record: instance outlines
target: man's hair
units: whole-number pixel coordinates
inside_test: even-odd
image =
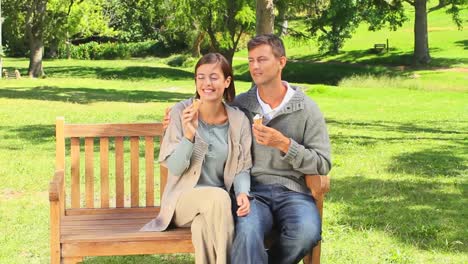
[[[262,45],[268,45],[272,48],[273,54],[277,57],[286,56],[285,48],[282,40],[278,37],[272,34],[263,34],[255,37],[249,41],[247,45],[248,49],[248,51],[250,51],[255,48]]]

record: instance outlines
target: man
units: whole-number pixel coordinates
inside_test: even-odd
[[[250,204],[250,213],[246,216],[236,218],[236,232],[231,254],[231,264],[244,264],[273,263],[290,264],[299,262],[321,239],[321,223],[317,207],[305,183],[304,174],[327,175],[331,168],[330,143],[324,119],[317,105],[296,87],[291,86],[280,78],[287,61],[283,43],[280,38],[270,34],[257,36],[248,42],[249,71],[255,84],[250,90],[236,97],[233,104],[241,108],[252,122],[257,115],[262,117],[262,124],[253,124],[252,132],[255,140],[252,145],[253,166],[251,170],[251,189],[250,194],[253,199]],[[273,228],[278,232],[278,236],[267,251],[264,247],[264,238]],[[164,122],[168,123],[167,116]]]
[[[286,64],[285,50],[281,39],[273,35],[259,35],[248,42],[249,71],[255,84],[250,90],[236,97],[234,105],[242,108],[251,121],[255,115],[263,116],[263,124],[254,124],[252,131],[255,139],[252,145],[253,166],[251,170],[252,189],[250,193],[253,198],[249,215],[236,218],[236,233],[231,255],[233,264],[244,263],[297,263],[321,240],[321,223],[317,207],[305,183],[304,174],[327,175],[331,168],[330,143],[324,119],[317,105],[297,88],[290,85],[281,79],[282,71]],[[264,237],[274,228],[279,234],[267,252],[264,248]]]

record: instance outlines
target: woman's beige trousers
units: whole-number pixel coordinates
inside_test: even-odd
[[[233,218],[231,210],[231,200],[228,193],[223,189],[216,187],[198,187],[181,194],[177,203],[173,220],[174,224],[179,227],[186,227],[191,226],[192,240],[195,250],[195,260],[197,264],[224,264],[229,262],[229,255],[234,233],[234,227]]]

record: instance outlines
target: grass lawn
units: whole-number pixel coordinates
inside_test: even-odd
[[[467,195],[467,183],[468,87],[465,82],[454,83],[457,89],[430,89],[430,79],[415,86],[404,83],[418,81],[404,76],[380,78],[369,76],[366,83],[350,78],[342,78],[338,86],[318,85],[304,82],[308,95],[318,102],[326,117],[333,146],[332,188],[325,205],[323,255],[323,263],[467,263],[468,257]],[[167,67],[164,63],[154,60],[105,61],[46,61],[45,65],[49,78],[34,80],[29,79],[0,81],[0,161],[1,195],[0,263],[48,263],[48,208],[47,189],[54,167],[54,120],[56,116],[65,116],[68,122],[143,122],[160,120],[165,107],[194,94],[190,69]],[[140,256],[89,258],[84,263],[189,263],[193,260],[190,255]],[[251,85],[248,81],[238,81],[238,90],[245,91]],[[437,80],[441,83],[454,73],[446,72]],[[8,60],[7,64],[26,64],[24,60]],[[313,70],[304,62],[304,72]],[[429,71],[429,75],[436,76],[435,71]]]
[[[437,68],[418,69],[399,67],[407,58],[412,46],[411,20],[398,32],[366,32],[363,27],[344,47],[345,52],[334,57],[317,55],[313,42],[290,44],[291,60],[284,73],[284,79],[303,85],[308,95],[318,103],[326,118],[332,143],[334,167],[331,173],[331,190],[325,202],[322,253],[323,263],[468,263],[468,103],[468,87],[466,31],[457,31],[441,11],[430,13],[429,26],[434,25],[429,35]],[[54,170],[54,122],[56,116],[64,116],[69,123],[112,122],[149,122],[161,120],[165,107],[194,94],[192,68],[167,67],[167,59],[148,58],[117,61],[99,61],[53,60],[44,62],[47,79],[0,80],[0,259],[0,263],[49,263],[49,222],[48,185]],[[192,263],[194,257],[185,255],[107,257],[87,258],[84,263]],[[251,87],[244,51],[239,51],[234,62],[238,93]],[[390,54],[376,55],[366,53],[376,40],[378,34],[380,43],[389,36],[392,47]],[[7,58],[4,67],[19,68],[24,75],[28,65],[27,60]]]

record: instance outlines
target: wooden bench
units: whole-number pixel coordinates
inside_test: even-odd
[[[386,49],[387,45],[382,43],[383,44],[374,44],[374,49],[373,47],[374,52],[379,53],[381,53]]]
[[[178,228],[163,232],[138,232],[142,226],[156,216],[159,211],[155,189],[162,196],[167,177],[167,170],[160,165],[159,182],[155,180],[154,169],[155,147],[164,132],[161,123],[105,124],[65,124],[64,118],[59,117],[56,121],[56,170],[49,187],[50,215],[50,238],[51,264],[81,262],[85,256],[100,256],[146,254],[187,253],[193,252],[190,228]],[[329,178],[325,176],[306,176],[306,182],[313,192],[321,215],[323,206],[323,197],[329,187]],[[320,262],[320,245],[305,259],[305,263],[312,263],[316,264]],[[127,163],[123,158],[130,158]],[[84,163],[80,160],[84,155]]]
[[[21,75],[19,71],[16,69],[13,71],[8,71],[7,69],[3,69],[2,76],[6,79],[21,79]]]

